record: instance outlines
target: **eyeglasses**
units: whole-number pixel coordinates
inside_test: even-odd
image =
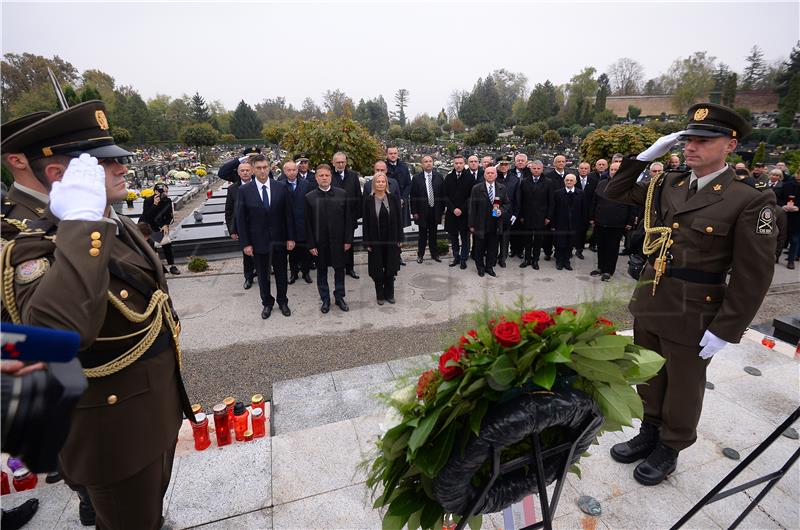
[[[115,163],[123,165],[129,165],[133,159],[129,156],[122,156],[120,157],[106,157],[98,159],[98,161],[101,165],[104,164],[110,164]]]

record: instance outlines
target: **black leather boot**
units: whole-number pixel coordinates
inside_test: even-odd
[[[644,422],[641,426],[639,434],[627,442],[615,444],[610,451],[611,457],[616,461],[622,463],[632,463],[647,457],[655,448],[658,443],[658,428],[654,425],[650,423]]]
[[[636,481],[644,485],[649,486],[657,485],[665,480],[669,474],[676,470],[677,463],[678,451],[668,446],[663,443],[659,442],[656,447],[650,454],[645,461],[636,466],[633,475]]]

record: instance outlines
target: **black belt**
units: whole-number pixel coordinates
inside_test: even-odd
[[[115,360],[120,354],[119,350],[100,354],[89,350],[83,352],[79,352],[78,357],[84,369],[96,368]],[[168,348],[171,342],[171,335],[166,331],[159,334],[154,342],[142,355],[137,361],[141,361],[153,357]]]
[[[693,283],[708,284],[724,284],[728,273],[714,273],[684,268],[672,267],[668,261],[666,269],[663,275],[674,278]],[[655,258],[652,255],[647,258],[651,266],[654,266]]]

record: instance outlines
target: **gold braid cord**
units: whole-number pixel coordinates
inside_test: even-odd
[[[652,226],[652,220],[653,198],[656,187],[661,184],[663,176],[659,176],[652,179],[648,188],[645,203],[644,226],[645,236],[643,244],[643,252],[647,257],[657,253],[654,268],[655,274],[653,284],[652,295],[654,296],[659,282],[666,269],[667,262],[666,255],[670,245],[672,228],[664,226]]]
[[[112,293],[108,292],[109,302],[128,320],[133,323],[139,323],[143,322],[152,316],[150,323],[142,330],[136,333],[118,337],[98,337],[97,341],[106,341],[121,340],[137,334],[145,333],[144,337],[134,346],[115,359],[103,365],[83,370],[87,378],[97,378],[111,375],[129,366],[139,359],[155,342],[161,330],[162,325],[165,321],[171,333],[176,350],[176,359],[180,368],[182,364],[182,355],[179,343],[179,326],[173,317],[169,302],[169,295],[158,289],[152,296],[148,305],[144,312],[140,313],[133,311]]]
[[[2,299],[4,311],[8,313],[12,323],[17,324],[21,323],[19,312],[16,304],[14,286],[14,277],[15,271],[13,266],[11,266],[11,260],[12,250],[16,241],[10,241],[3,247],[2,254],[3,275],[2,280]]]

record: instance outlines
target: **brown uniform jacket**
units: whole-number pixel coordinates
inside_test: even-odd
[[[39,224],[17,236],[10,251],[14,275],[15,300],[22,324],[78,331],[81,337],[81,361],[86,369],[94,360],[114,358],[134,347],[144,335],[140,333],[153,321],[154,314],[138,323],[135,313],[144,314],[154,290],[168,291],[159,260],[130,219],[120,216],[120,235],[116,235],[117,225],[106,221],[58,221],[47,211]],[[176,359],[176,347],[165,321],[160,327],[159,336],[150,352],[129,366],[104,377],[90,377],[88,388],[74,411],[69,436],[61,452],[62,472],[72,482],[83,485],[114,483],[133,475],[175,445],[183,411],[192,418]],[[111,303],[111,294],[133,313],[126,315]],[[118,337],[114,340],[97,340],[103,337]],[[174,315],[170,306],[163,309]]]
[[[6,216],[19,220],[27,219],[32,220],[38,219],[44,212],[47,205],[35,197],[18,189],[14,184],[9,189],[7,196],[7,200],[14,206]]]
[[[777,230],[775,222],[775,198],[773,194],[761,193],[737,179],[733,169],[729,168],[688,199],[689,172],[669,172],[665,173],[660,200],[662,225],[672,227],[671,266],[709,273],[731,273],[726,284],[695,283],[667,276],[662,277],[654,296],[652,292],[653,268],[648,262],[643,270],[629,307],[633,315],[644,328],[682,344],[697,346],[706,329],[729,343],[738,343],[754,317],[772,281]],[[627,158],[607,187],[605,195],[609,199],[641,206],[645,205],[647,185],[636,184],[636,179],[648,163]],[[656,212],[653,207],[652,218],[655,227]]]

